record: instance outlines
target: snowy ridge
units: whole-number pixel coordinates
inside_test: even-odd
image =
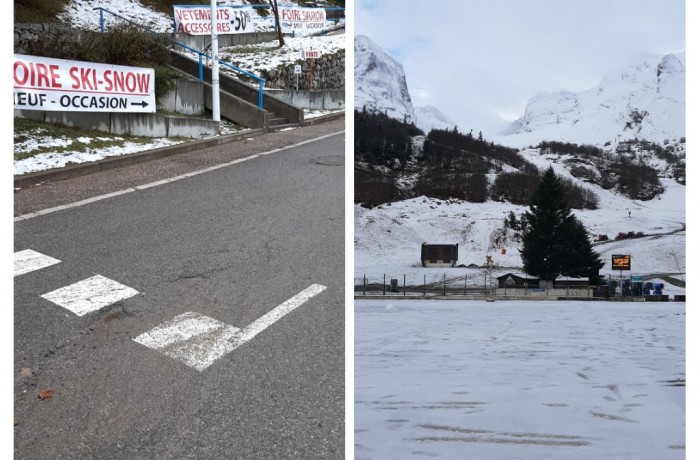
[[[384,52],[381,48],[364,35],[357,35],[355,39],[354,47],[355,57],[354,69],[355,89],[354,107],[359,110],[378,111],[386,114],[390,117],[407,122],[416,122],[416,116],[406,82],[406,78],[402,64],[397,61]]]
[[[437,108],[431,105],[421,107],[415,107],[416,123],[417,127],[427,134],[433,129],[452,130],[457,124],[449,118]]]
[[[659,143],[685,136],[685,53],[660,56],[648,56],[624,68],[610,72],[597,87],[578,93],[565,91],[553,93],[540,93],[528,101],[524,115],[506,130],[503,136],[495,138],[495,142],[518,147],[537,144],[544,140],[550,140],[601,145],[605,142],[638,138]]]

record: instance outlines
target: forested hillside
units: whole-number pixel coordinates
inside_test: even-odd
[[[355,111],[355,202],[370,206],[421,196],[443,199],[455,199],[473,202],[506,201],[516,204],[527,204],[541,172],[515,149],[496,144],[483,138],[482,134],[462,133],[455,129],[447,130],[433,130],[426,134],[421,131],[412,123],[405,123],[380,113],[363,111]],[[569,178],[562,178],[569,203],[576,209],[597,209],[598,203],[596,195]],[[549,144],[540,147],[550,155],[559,145]],[[581,170],[583,166],[572,163],[572,167]],[[617,163],[613,162],[609,167],[611,172]],[[581,147],[582,151],[588,152],[588,147]],[[595,150],[593,154],[600,156]]]

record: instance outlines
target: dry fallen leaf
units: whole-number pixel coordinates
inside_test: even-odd
[[[32,369],[30,368],[22,368],[20,371],[20,376],[23,377],[31,377],[32,375]]]
[[[50,388],[42,391],[38,394],[39,399],[43,400],[51,398],[53,396],[53,392]]]

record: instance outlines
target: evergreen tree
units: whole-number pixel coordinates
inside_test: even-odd
[[[523,246],[520,251],[522,258],[525,272],[537,276],[546,281],[553,281],[560,275],[579,277],[587,275],[592,283],[599,282],[598,273],[603,264],[598,254],[593,250],[584,226],[572,213],[565,197],[565,190],[561,181],[550,166],[545,172],[534,191],[529,210],[526,214],[528,224],[523,236]]]
[[[566,243],[566,251],[567,259],[562,271],[562,275],[574,277],[588,277],[591,284],[599,284],[600,280],[599,271],[604,265],[598,254],[594,251],[590,242],[588,234],[583,224],[576,218],[572,215],[564,224],[562,231],[567,236]]]

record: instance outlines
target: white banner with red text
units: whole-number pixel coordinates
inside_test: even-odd
[[[14,91],[14,109],[29,110],[95,112],[131,112],[152,113],[156,111],[155,88],[155,77],[153,69],[85,62],[15,54],[13,69]]]
[[[305,35],[321,31],[326,26],[326,11],[322,8],[279,7],[279,14],[282,31],[286,33],[292,33]]]
[[[198,5],[194,6],[174,5],[175,33],[185,33],[191,35],[211,35],[211,6]],[[217,15],[217,34],[229,34],[250,33],[255,32],[253,21],[253,8],[249,7],[236,8],[224,5],[216,7]]]

